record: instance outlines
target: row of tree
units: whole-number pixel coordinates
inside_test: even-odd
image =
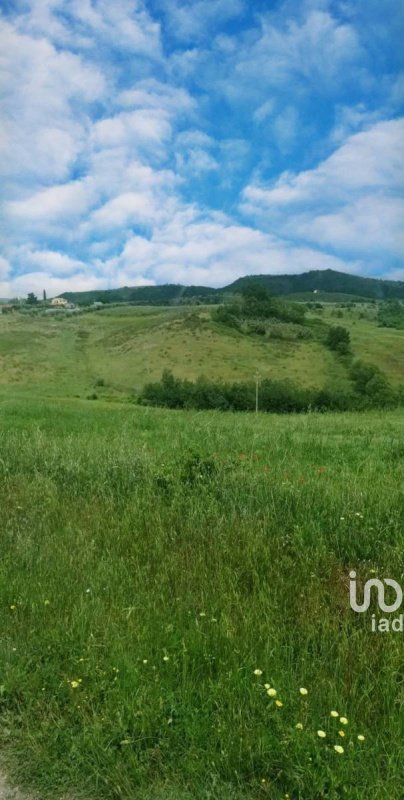
[[[262,380],[259,385],[259,407],[261,411],[282,413],[295,412],[338,410],[342,411],[375,408],[391,408],[404,404],[404,389],[397,390],[392,387],[382,372],[376,366],[357,361],[352,366],[350,370],[351,387],[347,390],[332,388],[327,388],[319,390],[300,387],[288,380],[280,381],[268,379]],[[139,397],[139,403],[176,409],[191,408],[207,410],[253,411],[256,407],[256,393],[257,387],[255,381],[239,382],[215,382],[202,376],[194,382],[176,377],[166,369],[160,381],[146,384]]]

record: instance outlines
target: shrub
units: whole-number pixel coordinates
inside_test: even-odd
[[[342,326],[334,326],[329,329],[328,334],[326,340],[326,344],[330,349],[335,351],[341,354],[346,354],[349,352],[350,344],[350,335],[348,330]]]
[[[346,391],[327,387],[320,390],[300,387],[288,380],[283,381],[267,379],[262,380],[259,387],[259,411],[281,413],[334,410],[338,411],[357,410],[374,407],[388,407],[404,404],[404,389],[394,391],[381,371],[372,365],[367,365],[356,361],[350,373],[354,391]],[[256,386],[254,381],[236,382],[214,382],[202,376],[195,382],[174,377],[170,372],[164,371],[161,381],[146,384],[139,398],[140,403],[176,409],[193,408],[202,410],[239,411],[254,411],[256,402]]]

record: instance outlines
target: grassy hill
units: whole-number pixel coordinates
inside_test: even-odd
[[[168,284],[157,286],[125,287],[116,289],[81,292],[65,292],[62,296],[72,302],[85,305],[94,302],[112,303],[119,302],[131,302],[142,305],[149,304],[157,305],[166,304],[176,304],[192,300],[200,302],[220,302],[223,296],[241,292],[244,286],[251,281],[261,284],[273,295],[284,295],[295,294],[312,296],[315,291],[320,299],[329,300],[329,294],[347,297],[362,299],[404,299],[404,282],[366,278],[327,269],[322,271],[311,271],[297,275],[259,275],[243,277],[228,285],[219,289],[196,286],[188,286]]]
[[[179,377],[194,379],[203,374],[210,378],[239,381],[248,380],[257,372],[264,378],[290,378],[299,385],[320,388],[325,385],[343,387],[347,385],[347,371],[343,360],[330,351],[322,342],[322,332],[329,325],[341,324],[351,332],[353,354],[380,367],[395,386],[404,380],[404,331],[379,327],[376,320],[377,310],[371,305],[352,308],[338,309],[333,305],[309,312],[307,323],[308,339],[296,339],[287,324],[274,326],[274,337],[247,336],[215,322],[210,307],[194,309],[187,307],[143,307],[119,306],[70,316],[62,312],[57,316],[17,313],[0,316],[0,388],[9,391],[49,396],[86,397],[96,392],[99,396],[122,397],[140,389],[146,381],[158,379],[167,367]]]

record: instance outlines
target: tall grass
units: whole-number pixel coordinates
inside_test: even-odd
[[[15,775],[53,797],[67,789],[95,798],[266,798],[399,800],[402,795],[403,733],[402,633],[371,633],[369,614],[355,615],[348,605],[348,573],[354,567],[362,581],[374,573],[403,582],[403,412],[291,417],[223,415],[88,404],[5,403],[0,408],[0,503],[2,517],[0,695],[3,746]],[[348,726],[330,716],[331,709],[348,719]],[[264,684],[278,692],[272,698]]]

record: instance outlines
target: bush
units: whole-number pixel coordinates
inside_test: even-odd
[[[330,349],[335,351],[341,354],[348,354],[350,347],[350,336],[349,331],[345,328],[341,326],[330,327],[326,340],[326,344]]]
[[[383,407],[397,405],[400,401],[399,393],[395,391],[381,370],[376,366],[371,364],[367,364],[359,360],[352,365],[350,372],[350,377],[353,382],[357,392],[364,400],[368,404]]]
[[[390,407],[404,404],[404,389],[394,391],[383,374],[376,366],[355,362],[350,372],[353,388],[352,392],[332,388],[314,389],[300,387],[288,380],[283,381],[266,379],[262,380],[259,387],[259,411],[283,413],[333,410],[337,411],[358,410],[376,407]],[[140,403],[176,409],[189,408],[204,410],[237,411],[254,411],[256,402],[256,384],[252,381],[227,383],[212,381],[202,376],[195,382],[174,377],[169,371],[164,371],[161,381],[146,384],[139,398]]]

